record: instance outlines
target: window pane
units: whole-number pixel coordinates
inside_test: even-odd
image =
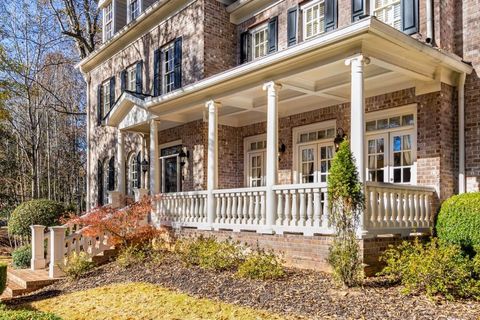
[[[377,121],[377,128],[380,129],[384,129],[388,128],[388,119],[382,119]]]
[[[411,181],[411,168],[404,168],[403,171],[403,182],[407,183]]]
[[[383,168],[384,166],[384,156],[382,155],[377,155],[377,168]]]
[[[394,183],[399,183],[403,182],[401,180],[401,169],[394,169],[393,171],[394,175],[393,180],[394,178]]]
[[[384,140],[385,139],[381,138],[377,140],[377,153],[383,153],[384,151]]]
[[[399,127],[400,125],[400,118],[398,115],[397,117],[393,117],[389,119],[390,123],[389,127],[392,128]]]
[[[408,151],[403,153],[403,165],[412,165],[413,162],[412,161],[411,152]]]
[[[318,139],[325,139],[326,137],[326,131],[324,130],[320,131],[318,133]]]
[[[369,180],[372,181],[376,181],[376,172],[374,171],[369,171]]]
[[[368,168],[371,169],[375,169],[376,167],[375,160],[375,156],[369,156],[368,159]]]
[[[379,182],[383,182],[384,180],[384,170],[378,170],[377,173],[377,181]]]
[[[366,131],[372,131],[376,130],[376,121],[370,121],[366,123]]]
[[[401,166],[401,152],[395,152],[394,155],[394,166]]]
[[[371,154],[375,153],[375,140],[369,140],[368,143],[368,153]]]
[[[401,137],[399,136],[395,136],[393,139],[393,151],[401,151]]]
[[[332,128],[333,129],[329,129],[328,128],[326,137],[331,138],[335,137],[335,130]]]
[[[411,148],[411,136],[409,135],[404,135],[403,138],[403,149],[406,150],[410,150]]]
[[[413,125],[414,123],[414,119],[413,114],[409,114],[411,115],[406,115],[402,117],[402,126],[406,126]]]

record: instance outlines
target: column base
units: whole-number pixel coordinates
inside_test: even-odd
[[[135,188],[134,191],[135,198],[135,202],[139,202],[143,197],[148,196],[149,192],[149,190],[141,188]]]
[[[46,265],[46,259],[31,259],[31,270],[35,271],[36,270],[40,270],[45,269]]]
[[[57,278],[65,276],[65,274],[58,265],[50,265],[49,268],[49,278]]]
[[[125,195],[122,193],[118,191],[110,191],[108,192],[109,196],[109,205],[113,207],[114,208],[121,208],[125,206]]]

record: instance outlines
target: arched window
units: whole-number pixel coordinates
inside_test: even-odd
[[[134,196],[134,189],[139,187],[139,166],[138,157],[133,151],[128,158],[128,177],[127,192],[129,196]]]

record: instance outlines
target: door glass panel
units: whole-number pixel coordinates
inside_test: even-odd
[[[178,145],[167,148],[161,149],[160,153],[163,158],[162,164],[163,164],[162,170],[164,187],[163,185],[163,192],[168,193],[175,192],[179,192],[181,189],[181,179],[179,179],[179,163],[180,159],[177,155],[181,152],[182,146]]]
[[[264,167],[264,160],[263,153],[257,153],[259,152],[252,154],[249,155],[250,159],[249,164],[250,162],[250,169],[249,167],[250,172],[249,177],[249,186],[252,187],[258,187],[263,185]]]
[[[314,169],[315,163],[315,151],[313,147],[309,148],[307,148],[301,149],[301,157],[300,161],[301,165],[301,182],[304,183],[313,183],[314,181],[315,167]]]
[[[393,154],[393,179],[392,177],[394,183],[407,183],[411,182],[412,168],[414,162],[412,152],[412,138],[411,134],[396,133],[391,137]]]
[[[328,174],[329,170],[331,166],[331,162],[333,157],[333,146],[329,145],[331,146],[320,146],[320,171],[320,175],[319,182],[327,182]]]
[[[384,169],[385,165],[384,161],[385,147],[385,137],[376,137],[368,139],[367,157],[368,165],[367,169],[368,171],[368,175],[367,179],[370,181],[384,182]]]

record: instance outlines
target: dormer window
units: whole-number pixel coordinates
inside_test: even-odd
[[[113,19],[113,2],[111,2],[103,8],[104,29],[104,42],[108,41],[109,39],[113,37],[114,32]]]
[[[317,1],[302,8],[303,18],[303,29],[304,39],[308,39],[320,34],[325,31],[325,2],[323,1]]]
[[[128,12],[129,22],[134,21],[140,14],[141,9],[140,6],[141,5],[140,0],[129,0],[128,3]]]
[[[375,16],[381,21],[399,30],[403,29],[402,28],[401,7],[401,0],[372,0],[372,14]]]

